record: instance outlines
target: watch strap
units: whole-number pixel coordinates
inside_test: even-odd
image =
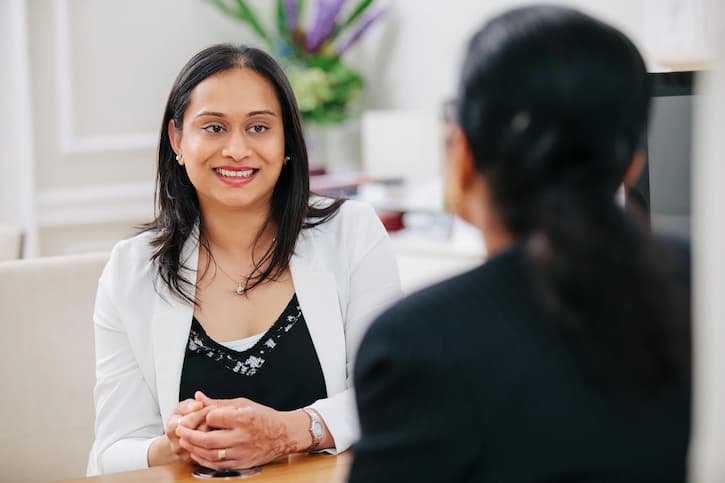
[[[321,419],[317,411],[309,407],[301,408],[310,418],[310,424],[308,429],[312,438],[312,443],[307,449],[307,451],[312,451],[316,449],[319,445],[323,438],[324,434],[324,427],[322,423]]]

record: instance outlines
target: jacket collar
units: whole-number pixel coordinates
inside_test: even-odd
[[[346,373],[346,351],[342,315],[347,307],[341,307],[337,281],[333,273],[315,260],[313,247],[303,244],[298,244],[298,248],[290,263],[290,269],[298,300],[303,314],[324,375],[328,397],[345,389]]]
[[[162,419],[165,423],[178,404],[181,374],[194,308],[193,304],[181,299],[169,290],[165,284],[159,284],[158,290],[159,294],[152,323],[152,345],[154,353],[154,361],[157,395]],[[192,232],[185,242],[181,254],[182,265],[181,274],[192,283],[190,290],[191,294],[195,293],[198,262],[199,236],[198,226],[195,226]]]

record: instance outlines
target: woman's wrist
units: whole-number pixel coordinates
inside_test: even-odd
[[[297,453],[311,451],[321,450],[334,447],[335,443],[334,439],[321,415],[313,409],[317,415],[322,428],[322,436],[312,448],[314,440],[312,426],[313,422],[311,416],[303,409],[296,410],[283,413],[286,419],[287,432],[290,449],[290,453]]]
[[[288,411],[283,413],[287,430],[287,434],[289,453],[296,453],[305,452],[312,445],[312,437],[309,430],[310,420],[308,415],[303,410]]]
[[[163,436],[156,438],[150,445],[147,452],[147,462],[149,467],[161,465],[175,462],[180,458],[172,452],[170,441],[167,436],[163,434]]]

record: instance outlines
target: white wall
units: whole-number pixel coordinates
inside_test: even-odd
[[[12,0],[27,10],[26,38],[32,99],[34,169],[32,198],[37,206],[37,255],[47,255],[109,248],[117,239],[131,235],[138,223],[149,220],[153,213],[153,188],[156,146],[166,96],[179,69],[193,53],[213,43],[225,41],[255,43],[255,39],[237,24],[221,15],[206,2],[194,0],[127,0],[120,2],[89,0]]]
[[[34,224],[32,141],[31,94],[28,86],[29,80],[29,69],[27,51],[27,15],[25,2],[21,0],[5,0],[0,3],[0,57],[3,61],[4,68],[0,70],[0,103],[2,115],[0,115],[0,180],[0,223],[22,228],[27,233],[31,232]],[[35,238],[32,233],[25,238],[26,252],[33,252],[35,248]]]
[[[5,147],[4,152],[0,157],[0,171],[6,180],[15,180],[18,176],[18,166],[12,160],[18,156],[19,146],[14,142],[15,136],[11,135],[14,131],[12,119],[16,113],[13,97],[14,89],[17,85],[17,76],[14,69],[0,69],[0,86],[5,87],[0,90],[0,105],[7,114],[0,116],[0,140]],[[17,35],[14,31],[14,25],[17,21],[18,13],[18,2],[7,2],[0,2],[0,58],[10,60],[12,66],[19,65],[16,53],[21,49],[17,43]],[[15,202],[17,195],[17,185],[9,183],[4,183],[0,191],[0,221],[8,223],[17,221],[10,209],[9,205]]]
[[[0,220],[11,215],[29,224],[31,233],[37,235],[37,254],[45,255],[111,246],[118,237],[132,234],[132,226],[151,217],[156,142],[165,99],[177,71],[193,53],[212,43],[224,41],[259,43],[245,26],[226,18],[204,0],[126,0],[119,2],[96,0],[5,0],[0,3],[0,58],[7,67],[0,76],[0,100],[13,103],[13,116],[0,118],[0,140],[6,148],[0,159],[4,175],[0,183],[0,202],[9,196],[23,206],[16,212],[8,201],[0,204]],[[443,99],[452,96],[465,43],[486,18],[508,7],[525,3],[519,0],[383,0],[390,6],[389,15],[351,53],[349,60],[363,71],[368,81],[365,108],[418,110],[436,114]],[[639,44],[644,44],[645,0],[563,0],[556,2],[578,7],[622,28]],[[270,18],[274,1],[250,0]]]
[[[696,127],[697,141],[693,177],[693,245],[695,325],[694,330],[695,369],[694,431],[691,455],[691,481],[701,483],[713,483],[725,481],[725,459],[722,452],[725,447],[725,328],[725,300],[722,295],[725,284],[725,219],[721,210],[725,203],[725,193],[722,188],[725,177],[723,122],[725,107],[725,6],[718,0],[711,0],[714,18],[719,24],[719,39],[714,45],[718,47],[716,63],[702,84],[705,95],[701,97]]]
[[[443,2],[436,0],[393,0],[386,26],[360,49],[365,51],[365,57],[373,60],[369,69],[370,77],[378,70],[378,77],[370,85],[368,98],[372,108],[396,108],[418,110],[438,110],[442,101],[455,93],[456,81],[466,44],[470,36],[490,17],[512,7],[533,3],[525,0],[447,0]],[[596,16],[615,25],[633,38],[638,45],[643,45],[644,0],[561,0],[548,2],[571,6]]]

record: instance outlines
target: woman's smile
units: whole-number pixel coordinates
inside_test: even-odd
[[[221,166],[221,167],[212,168],[218,178],[225,183],[232,186],[241,186],[253,181],[260,169],[242,166],[241,167],[229,166]]]

